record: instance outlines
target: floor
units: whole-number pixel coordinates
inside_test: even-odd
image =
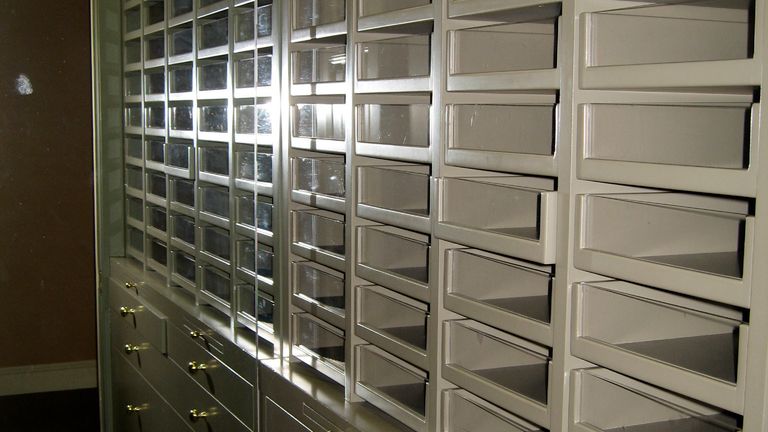
[[[70,431],[85,432],[98,432],[100,428],[99,423],[99,405],[97,388],[80,390],[53,392],[0,397],[0,432],[66,432]]]

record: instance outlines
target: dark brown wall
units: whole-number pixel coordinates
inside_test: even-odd
[[[89,2],[85,0],[0,0],[0,147],[0,348],[0,367],[96,359],[92,172],[92,130],[91,115]],[[20,73],[29,76],[33,90],[32,94],[20,95],[15,85]]]

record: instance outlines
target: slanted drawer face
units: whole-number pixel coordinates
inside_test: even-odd
[[[542,431],[543,429],[509,413],[470,393],[465,390],[458,389],[444,390],[442,397],[442,418],[443,431],[448,432],[527,432]]]
[[[113,319],[122,321],[139,333],[149,343],[161,352],[166,353],[166,317],[152,307],[144,303],[144,301],[127,289],[120,283],[112,278],[110,286],[110,293],[109,297],[110,307],[113,311]]]
[[[247,424],[252,424],[254,417],[253,387],[228,367],[215,357],[198,345],[187,335],[175,327],[169,327],[168,356],[194,380],[220,401],[241,420]]]
[[[166,367],[167,360],[149,341],[149,339],[137,331],[130,323],[120,319],[117,313],[113,312],[110,316],[111,322],[111,331],[112,347],[114,351],[120,352],[125,359],[135,368],[150,381],[152,381],[152,376],[158,376],[162,377],[162,372]]]
[[[267,431],[301,432],[310,432],[312,431],[299,421],[289,413],[269,398],[265,397],[264,401],[263,414],[264,415],[262,427]]]
[[[184,422],[162,398],[121,355],[113,351],[112,369],[114,428],[118,432],[167,431],[188,431],[189,429]]]

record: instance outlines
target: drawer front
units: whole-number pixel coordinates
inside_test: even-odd
[[[119,352],[113,350],[112,358],[114,417],[114,423],[115,431],[122,432],[178,431],[187,431],[191,430],[177,414],[128,362]]]
[[[150,343],[161,352],[166,353],[166,334],[167,320],[165,316],[147,303],[145,299],[139,297],[128,289],[116,279],[111,279],[110,284],[109,301],[110,307],[116,316],[131,326],[144,336],[147,340]]]
[[[264,415],[262,426],[265,431],[298,432],[312,432],[312,430],[307,427],[294,417],[288,412],[268,397],[264,397],[263,415]]]
[[[241,420],[248,425],[252,425],[254,420],[254,411],[253,386],[239,376],[230,368],[196,343],[187,334],[170,325],[168,335],[168,356],[194,380],[220,401]]]
[[[256,362],[254,357],[233,343],[227,340],[212,329],[196,321],[186,320],[180,327],[183,334],[202,348],[219,359],[252,385],[256,385]],[[229,331],[228,328],[223,331]]]
[[[111,332],[112,346],[113,350],[119,352],[122,357],[150,381],[154,385],[153,380],[149,377],[167,368],[168,361],[165,356],[150,343],[148,338],[137,331],[133,326],[119,318],[116,313],[112,312],[110,316],[111,324]]]

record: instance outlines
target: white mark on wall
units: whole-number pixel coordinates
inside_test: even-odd
[[[16,79],[16,88],[17,92],[21,95],[29,95],[33,93],[33,87],[31,81],[28,76],[24,74],[20,74]]]

